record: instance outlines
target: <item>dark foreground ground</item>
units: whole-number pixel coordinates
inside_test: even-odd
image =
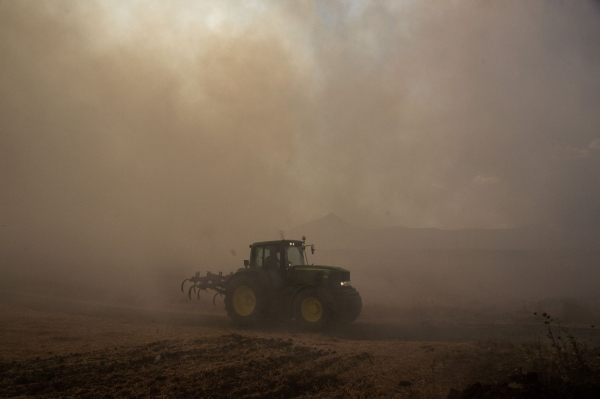
[[[320,334],[309,334],[298,331],[293,323],[267,323],[255,329],[237,329],[232,327],[220,311],[209,314],[190,311],[164,310],[104,305],[4,293],[0,293],[0,397],[38,396],[45,397],[354,397],[399,397],[434,398],[452,396],[468,387],[471,391],[505,383],[504,389],[519,391],[524,383],[505,380],[512,375],[524,375],[534,367],[535,348],[533,343],[545,333],[538,324],[501,324],[436,325],[380,323],[373,321],[359,321],[344,329],[333,329]],[[574,333],[595,339],[595,329],[573,329]],[[181,309],[194,310],[187,305]]]

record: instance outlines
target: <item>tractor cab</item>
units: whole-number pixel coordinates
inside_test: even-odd
[[[306,265],[305,245],[303,241],[291,240],[276,241],[258,242],[251,245],[250,260],[244,261],[245,267],[255,269],[261,268],[266,269],[277,269],[284,271],[293,266],[302,265]]]

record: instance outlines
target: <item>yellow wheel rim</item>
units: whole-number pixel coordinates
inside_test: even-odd
[[[234,309],[238,315],[243,316],[249,316],[254,310],[256,306],[256,298],[254,292],[250,287],[246,286],[240,286],[233,292],[233,305]]]
[[[306,321],[311,322],[316,322],[322,317],[323,311],[321,302],[317,298],[313,297],[309,297],[304,299],[301,305],[301,312],[302,316]]]

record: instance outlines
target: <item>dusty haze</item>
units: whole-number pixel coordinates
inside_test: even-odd
[[[406,226],[449,229],[545,226],[581,241],[597,243],[600,229],[600,5],[596,1],[396,2],[223,2],[0,1],[0,7],[0,267],[3,288],[57,289],[68,295],[85,286],[98,297],[109,298],[131,289],[139,295],[155,289],[176,290],[171,282],[196,270],[231,270],[240,266],[252,241],[280,238],[280,233],[331,212],[360,227]],[[347,258],[326,256],[327,260],[341,264]],[[582,262],[595,273],[596,260]],[[358,263],[351,269],[369,278]]]

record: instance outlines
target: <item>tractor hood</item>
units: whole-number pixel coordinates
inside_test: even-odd
[[[346,282],[350,280],[350,272],[344,268],[332,266],[316,265],[297,265],[289,268],[290,276],[295,285],[325,285],[331,287],[339,287],[342,282]]]
[[[326,273],[329,272],[349,272],[348,270],[343,268],[334,266],[316,265],[298,265],[290,267],[290,270],[297,271],[318,271]]]

